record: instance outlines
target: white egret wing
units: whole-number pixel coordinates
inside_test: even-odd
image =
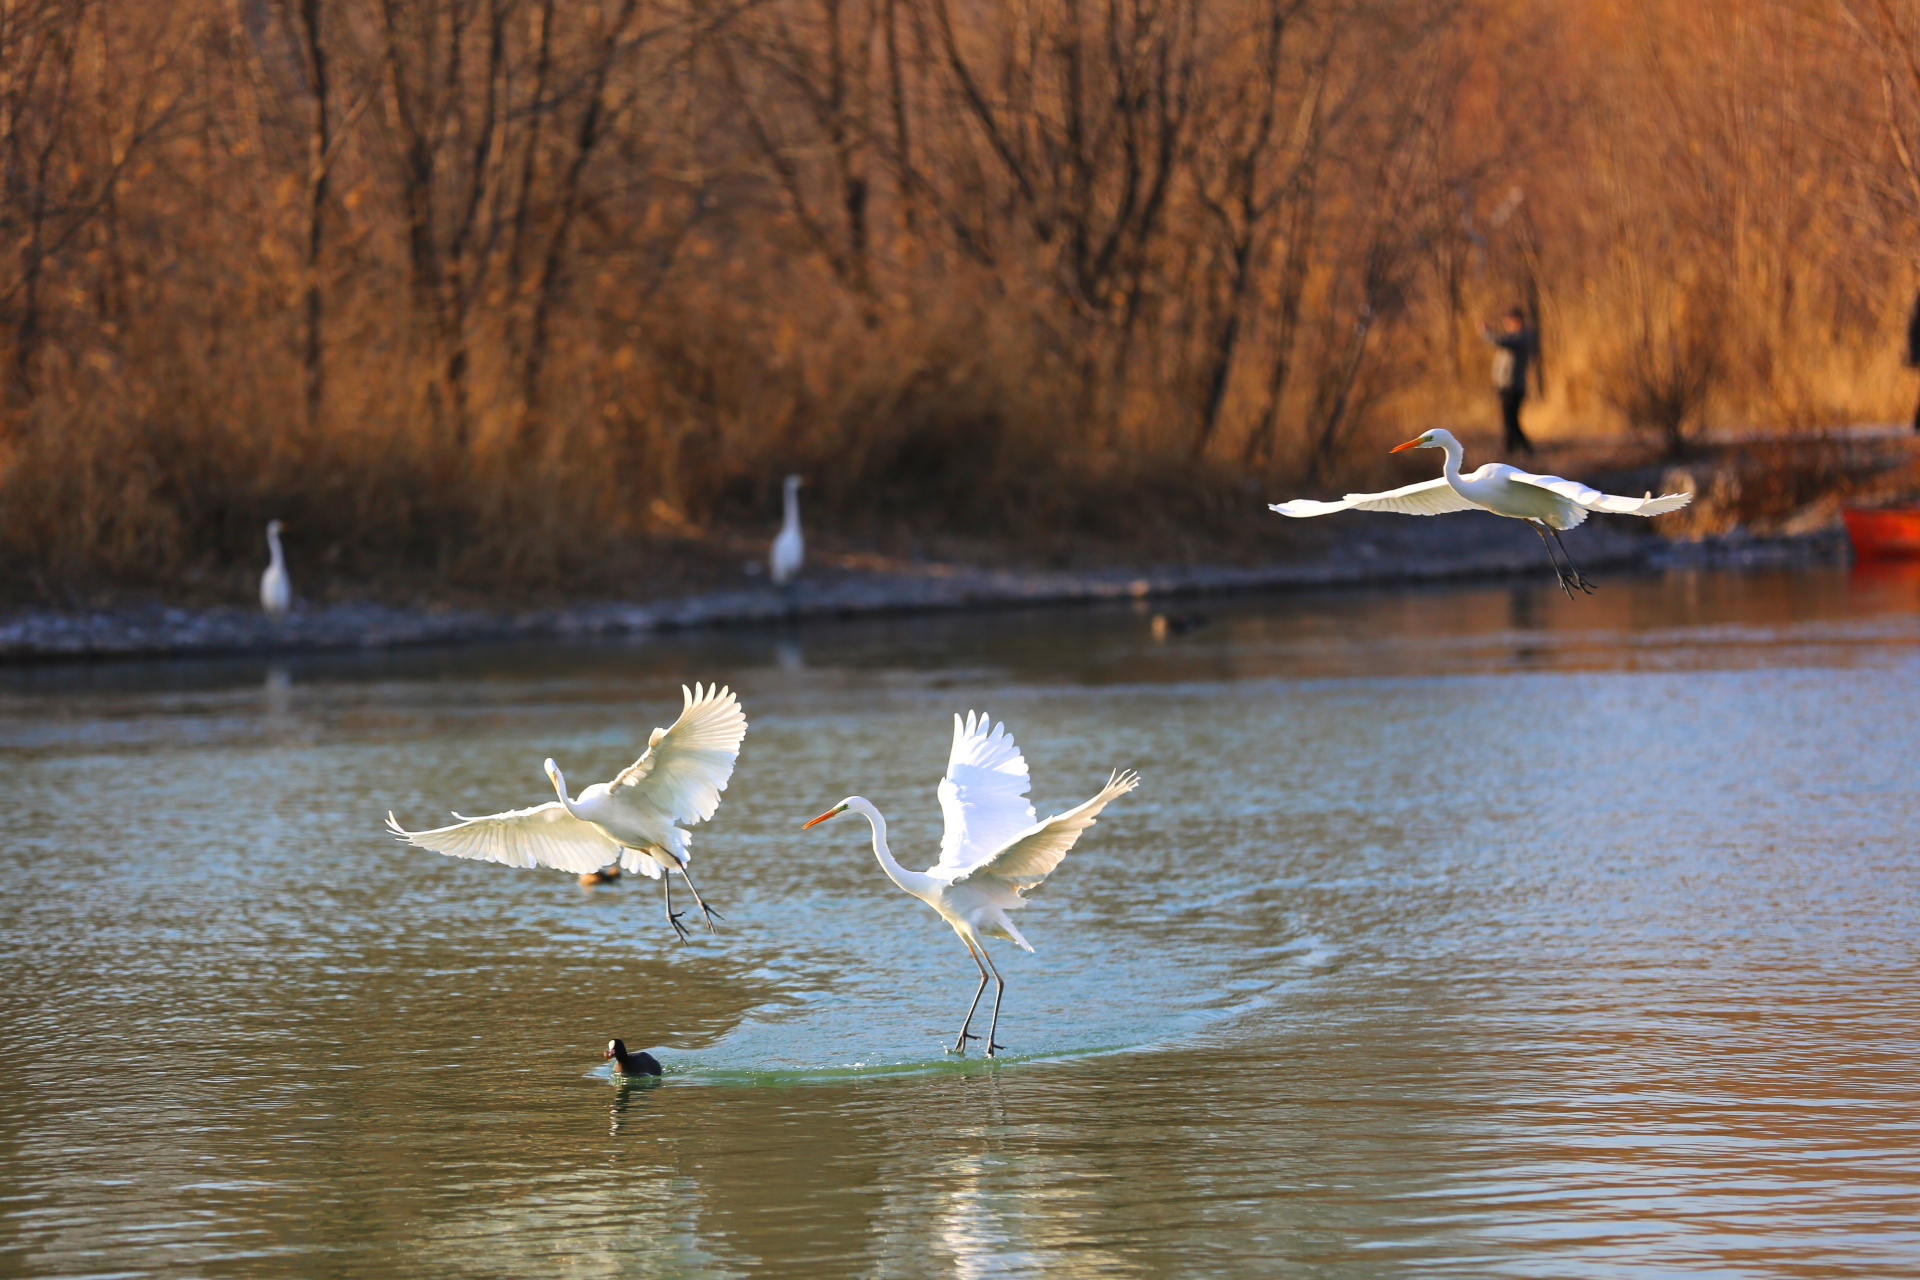
[[[669,729],[654,729],[647,751],[612,782],[608,790],[621,799],[645,804],[681,823],[701,822],[713,816],[733,770],[748,724],[735,696],[725,687],[706,687],[696,684],[691,691],[683,686],[683,711]]]
[[[952,878],[951,883],[959,884],[986,878],[998,879],[1022,894],[1038,885],[1054,870],[1085,829],[1093,825],[1098,814],[1108,803],[1134,789],[1140,783],[1137,773],[1129,770],[1115,772],[1098,795],[1070,810],[1029,827],[973,867]]]
[[[1377,511],[1426,516],[1481,509],[1477,504],[1457,493],[1443,477],[1379,493],[1345,495],[1340,501],[1323,501],[1300,499],[1270,505],[1270,509],[1281,514],[1298,518],[1325,515],[1347,510]]]
[[[1649,517],[1674,511],[1686,506],[1694,496],[1690,493],[1667,494],[1656,498],[1649,493],[1641,499],[1608,494],[1577,481],[1551,475],[1541,475],[1510,469],[1507,479],[1511,481],[1530,484],[1553,493],[1590,512],[1637,515]]]
[[[580,873],[593,872],[619,859],[622,848],[591,824],[573,816],[556,800],[535,807],[476,818],[462,818],[454,825],[426,831],[407,831],[390,811],[386,825],[394,835],[414,845],[450,856],[488,861],[516,867],[548,867]]]
[[[1030,783],[1028,766],[1010,733],[986,715],[969,712],[964,720],[956,713],[954,735],[947,772],[936,790],[945,820],[940,859],[931,871],[959,873],[977,865],[1034,822],[1035,812],[1026,796]]]

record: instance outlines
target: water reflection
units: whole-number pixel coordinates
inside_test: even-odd
[[[864,687],[910,679],[951,679],[973,671],[1041,680],[1184,679],[1226,650],[1237,675],[1378,675],[1387,654],[1399,670],[1504,669],[1517,631],[1541,645],[1556,668],[1618,668],[1623,642],[1683,668],[1765,660],[1749,651],[1754,641],[1832,649],[1920,642],[1920,566],[1883,561],[1853,567],[1743,574],[1680,570],[1657,577],[1609,579],[1595,595],[1574,601],[1533,583],[1408,590],[1235,598],[1162,610],[1135,601],[1099,607],[811,622],[802,631],[679,633],[637,640],[515,644],[463,649],[293,655],[271,658],[0,666],[0,715],[34,709],[34,696],[79,700],[89,713],[111,714],[117,705],[184,710],[220,705],[220,692],[245,687],[291,692],[298,687],[378,701],[397,689],[422,706],[446,698],[524,698],[544,688],[573,701],[593,696],[607,680],[677,698],[679,681],[716,670],[758,673],[764,683],[818,687],[822,676],[856,671]],[[1204,616],[1205,624],[1176,644],[1153,644],[1149,625],[1154,614]],[[66,715],[77,705],[59,701],[39,708]]]
[[[1903,600],[1909,609],[1920,610],[1920,559],[1859,560],[1853,564],[1849,576],[1849,588],[1857,594]]]
[[[615,1095],[609,1109],[609,1136],[618,1137],[624,1124],[629,1122],[629,1109],[635,1110],[631,1122],[644,1123],[647,1117],[646,1102],[651,1091],[662,1086],[665,1081],[661,1078],[651,1077],[643,1079],[616,1075],[611,1078]]]
[[[1536,589],[1515,585],[1508,590],[1508,625],[1512,631],[1524,637],[1526,633],[1545,630],[1544,612],[1540,604],[1540,594]],[[1512,660],[1515,665],[1523,668],[1536,666],[1549,655],[1550,650],[1528,642],[1524,639],[1512,649]]]
[[[1001,1163],[986,1155],[968,1155],[948,1160],[936,1173],[944,1184],[931,1219],[935,1240],[954,1264],[954,1274],[969,1279],[988,1275],[1031,1272],[1037,1259],[1033,1253],[1018,1247],[1007,1223],[1018,1220],[1020,1207],[1015,1196],[993,1195],[986,1185],[990,1165]]]
[[[1208,602],[1208,626],[1158,644],[1135,609],[894,620],[614,645],[0,673],[0,760],[9,838],[0,848],[0,1274],[495,1275],[702,1275],[1320,1275],[1903,1274],[1920,1251],[1915,1018],[1920,738],[1920,601],[1911,578],[1834,573],[1612,581],[1578,603],[1533,587]],[[542,754],[617,771],[693,678],[739,687],[753,725],[725,805],[693,847],[727,920],[719,937],[672,945],[650,880],[581,892],[567,876],[444,860],[385,839],[378,815],[541,795]],[[1020,921],[1039,954],[1004,954],[1006,1063],[944,1054],[976,978],[950,933],[879,877],[861,834],[807,841],[796,824],[856,788],[894,815],[894,844],[932,862],[950,712],[982,705],[1016,725],[1046,809],[1079,800],[1113,762],[1138,764],[1147,782],[1073,853]],[[665,1081],[608,1080],[597,1054],[614,1035],[657,1052]]]

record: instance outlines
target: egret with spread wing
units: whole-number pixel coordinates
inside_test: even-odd
[[[407,831],[388,813],[388,830],[414,845],[446,854],[522,867],[543,866],[585,874],[617,861],[624,870],[664,879],[667,920],[684,943],[688,936],[671,904],[671,872],[683,877],[712,933],[715,913],[707,907],[688,873],[690,834],[681,827],[711,819],[730,778],[748,724],[736,698],[728,689],[696,686],[683,690],[683,712],[669,729],[654,729],[645,753],[611,782],[588,785],[577,799],[569,799],[563,774],[551,758],[543,766],[559,797],[542,805],[459,821],[454,825],[427,831]]]
[[[1593,512],[1651,517],[1680,509],[1692,500],[1691,492],[1636,499],[1603,493],[1574,480],[1525,472],[1504,464],[1486,463],[1468,475],[1462,475],[1463,448],[1450,431],[1435,429],[1395,447],[1391,452],[1420,448],[1438,448],[1446,452],[1443,476],[1382,493],[1348,495],[1336,503],[1302,499],[1271,505],[1273,511],[1292,517],[1309,517],[1349,510],[1382,511],[1427,516],[1477,509],[1526,521],[1541,538],[1562,589],[1571,597],[1575,589],[1590,593],[1594,587],[1574,565],[1559,534],[1580,524]],[[1565,561],[1565,569],[1554,555],[1555,543]]]
[[[1001,1047],[994,1038],[1005,984],[987,951],[985,938],[997,936],[1030,952],[1034,950],[1006,914],[1027,904],[1026,894],[1044,881],[1107,804],[1138,786],[1137,773],[1116,771],[1095,798],[1040,823],[1028,798],[1029,768],[1012,737],[989,717],[969,712],[964,721],[957,713],[948,769],[936,792],[946,821],[939,862],[923,873],[902,868],[888,848],[885,817],[868,800],[854,795],[803,825],[809,828],[850,809],[870,820],[874,854],[888,877],[900,888],[931,906],[962,938],[979,971],[980,982],[951,1052],[961,1052],[967,1040],[980,1038],[968,1029],[990,975],[997,988],[986,1046],[989,1058]]]

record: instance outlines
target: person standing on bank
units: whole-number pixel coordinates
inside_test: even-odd
[[[1493,380],[1501,405],[1504,434],[1504,450],[1509,454],[1521,451],[1531,455],[1535,450],[1522,430],[1519,419],[1519,411],[1526,394],[1527,375],[1536,347],[1536,336],[1526,323],[1525,315],[1517,306],[1505,312],[1498,332],[1483,323],[1480,329],[1482,336],[1496,347],[1492,366]]]
[[[1920,370],[1920,295],[1916,295],[1909,317],[1906,335],[1906,363],[1909,368]],[[1920,433],[1920,404],[1917,403],[1913,421],[1913,428],[1916,433]]]

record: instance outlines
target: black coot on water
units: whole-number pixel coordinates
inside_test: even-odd
[[[612,1070],[617,1075],[659,1077],[662,1073],[661,1066],[653,1056],[645,1051],[629,1052],[621,1039],[612,1039],[608,1044],[603,1056],[614,1063]]]

